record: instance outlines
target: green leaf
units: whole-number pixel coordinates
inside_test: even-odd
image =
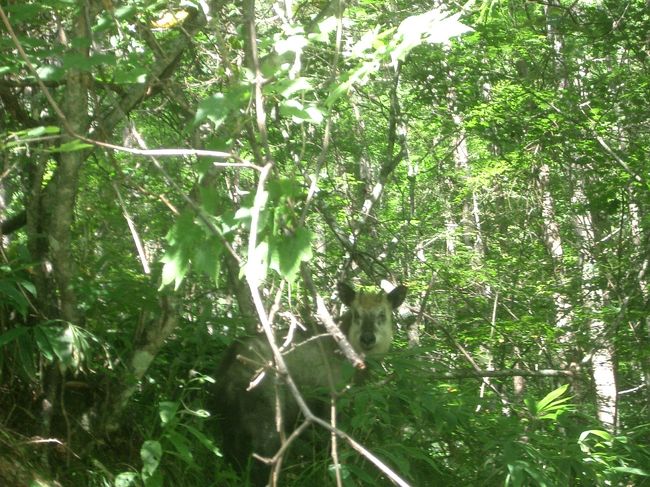
[[[55,357],[54,351],[47,335],[43,331],[42,327],[39,326],[34,328],[34,334],[36,342],[41,354],[49,361],[53,361]]]
[[[460,14],[448,16],[444,11],[438,8],[435,8],[422,14],[411,16],[402,21],[396,32],[389,48],[392,64],[396,65],[398,60],[404,60],[409,53],[416,47],[424,43],[434,44],[447,42],[451,38],[472,30],[472,29],[458,21]]]
[[[334,16],[330,16],[321,21],[317,26],[317,31],[321,34],[327,35],[335,31],[337,27],[338,23],[338,19]],[[327,37],[324,38],[327,40]]]
[[[528,401],[526,402],[532,415],[533,415],[539,419],[556,419],[561,414],[569,410],[572,406],[568,404],[564,404],[572,398],[570,397],[561,397],[568,389],[569,385],[566,384],[552,391],[539,401],[535,403],[534,407],[530,407],[531,405]]]
[[[115,18],[123,20],[127,19],[133,16],[137,13],[137,9],[135,5],[131,4],[126,4],[115,9],[114,14],[113,14]]]
[[[138,474],[134,472],[123,472],[115,476],[114,487],[129,487],[135,484],[138,478]]]
[[[339,464],[339,470],[341,479],[346,480],[350,478],[350,469],[344,464]],[[332,464],[329,464],[327,469],[330,479],[335,480],[336,478],[336,465]],[[369,477],[371,483],[374,483],[372,477]]]
[[[244,269],[246,276],[254,282],[262,282],[266,277],[269,264],[269,242],[263,241],[259,242],[252,255],[249,254]]]
[[[166,286],[174,282],[174,289],[177,290],[183,281],[190,267],[190,263],[188,259],[184,257],[184,253],[178,250],[169,250],[161,260],[164,263],[161,280],[161,288]]]
[[[192,127],[196,127],[207,120],[211,121],[215,126],[215,128],[219,128],[224,122],[230,113],[235,113],[244,108],[248,102],[250,95],[250,89],[245,83],[232,87],[223,93],[216,93],[206,98],[199,103],[195,117],[192,123]]]
[[[213,453],[216,457],[222,457],[222,453],[220,451],[215,445],[212,439],[208,437],[203,433],[195,428],[186,424],[181,425],[186,429],[207,449]]]
[[[167,234],[166,238],[170,245],[170,247],[161,259],[163,263],[163,270],[161,280],[161,289],[174,281],[175,289],[179,288],[191,266],[191,260],[197,247],[203,244],[205,237],[204,229],[200,225],[195,222],[193,211],[186,211],[180,216]]]
[[[0,297],[4,301],[11,304],[12,307],[24,317],[26,317],[28,310],[29,302],[21,292],[17,286],[19,282],[12,279],[4,279],[0,281]]]
[[[541,410],[554,403],[568,390],[569,384],[565,384],[547,394],[545,397],[538,402],[538,408]]]
[[[613,441],[613,435],[607,431],[594,429],[592,430],[587,430],[581,433],[579,437],[579,442],[583,442],[588,436],[596,436],[606,441]]]
[[[295,123],[309,122],[311,123],[318,124],[322,122],[324,117],[322,111],[314,105],[309,105],[305,106],[297,100],[293,99],[284,100],[280,105],[280,114],[284,116],[290,116]]]
[[[359,484],[376,485],[376,479],[371,475],[363,468],[353,464],[346,464],[341,468],[349,470],[349,476],[354,480],[360,480]]]
[[[29,327],[19,326],[18,327],[12,328],[5,332],[0,335],[0,347],[1,347],[25,334],[29,332]]]
[[[219,238],[215,236],[210,238],[203,244],[196,247],[193,259],[193,263],[197,271],[201,272],[211,279],[214,283],[218,285],[221,272],[221,258],[223,254],[224,246]]]
[[[30,379],[36,379],[36,368],[34,362],[34,342],[31,336],[27,334],[21,334],[17,337],[18,351],[21,364],[25,372]]]
[[[230,110],[223,93],[216,93],[199,103],[196,115],[193,123],[195,126],[208,119],[215,125],[215,129],[218,129],[226,119]]]
[[[77,52],[71,52],[66,54],[62,58],[62,66],[64,70],[75,69],[75,70],[87,72],[92,70],[94,66],[115,65],[117,62],[117,57],[113,54],[96,54],[89,57]]]
[[[616,472],[647,477],[649,477],[650,473],[638,468],[628,467],[613,467],[612,470]]]
[[[356,57],[363,57],[365,52],[371,50],[380,36],[380,26],[376,26],[373,30],[364,33],[351,49],[351,56]]]
[[[175,417],[179,407],[179,403],[171,401],[161,401],[159,405],[159,413],[162,424],[165,425],[167,424]]]
[[[13,24],[18,24],[24,21],[32,20],[42,14],[47,8],[37,3],[18,2],[16,3],[7,5],[4,7],[8,13],[11,13],[11,20]]]
[[[44,81],[58,81],[62,80],[65,75],[65,70],[59,66],[43,65],[38,67],[36,71],[39,78]]]
[[[325,103],[327,107],[331,107],[339,98],[345,94],[356,84],[365,84],[369,77],[380,69],[381,65],[378,60],[372,59],[374,60],[367,61],[345,73],[342,74],[338,81],[332,84],[330,88],[330,93]]]
[[[32,128],[25,131],[20,131],[23,132],[25,137],[40,137],[44,135],[60,134],[60,127],[54,126],[40,126],[38,127]]]
[[[288,53],[293,53],[299,55],[302,51],[308,44],[307,38],[302,34],[295,34],[288,37],[276,40],[274,47],[275,51],[280,55]]]
[[[148,71],[145,67],[139,66],[119,66],[113,74],[113,82],[117,84],[146,84]]]
[[[269,181],[268,186],[269,197],[271,201],[278,201],[282,198],[300,198],[303,194],[303,188],[300,182],[295,179],[281,178]]]
[[[303,77],[301,77],[294,79],[282,79],[265,87],[265,91],[269,93],[276,93],[285,98],[289,98],[296,93],[308,91],[312,91],[313,89],[309,80]]]
[[[271,246],[271,252],[272,256],[271,263],[271,268],[288,281],[293,282],[298,274],[301,262],[308,262],[312,257],[311,242],[314,234],[308,229],[302,227],[297,229],[292,236],[275,239]]]
[[[22,279],[17,281],[22,288],[33,296],[37,296],[37,291],[35,285],[30,281],[24,280]]]
[[[74,140],[64,143],[57,147],[49,150],[53,153],[62,153],[73,152],[82,150],[93,147],[91,144],[86,143],[79,140]]]
[[[78,331],[77,327],[70,325],[61,326],[45,325],[40,325],[35,328],[35,335],[40,352],[49,359],[52,360],[52,353],[60,361],[63,367],[75,370],[79,368],[81,361],[88,351],[88,345],[83,337]]]
[[[194,458],[190,449],[190,445],[186,437],[182,436],[177,432],[173,430],[168,430],[165,434],[166,439],[169,441],[179,455],[181,459],[189,465],[195,465]]]
[[[162,446],[158,441],[152,440],[146,440],[141,447],[140,455],[143,463],[142,476],[146,479],[152,476],[159,466],[162,455]]]

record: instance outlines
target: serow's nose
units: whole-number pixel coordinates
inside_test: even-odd
[[[371,348],[371,347],[375,344],[376,340],[374,333],[370,332],[365,332],[361,334],[360,341],[363,347],[367,349]]]

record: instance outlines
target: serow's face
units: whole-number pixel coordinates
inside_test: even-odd
[[[355,351],[362,353],[368,356],[384,354],[389,350],[392,342],[393,334],[392,311],[401,305],[406,295],[406,290],[405,286],[399,286],[387,294],[383,292],[376,293],[358,292],[345,283],[339,283],[338,290],[341,301],[350,308],[348,312],[349,326],[347,333],[347,337]]]

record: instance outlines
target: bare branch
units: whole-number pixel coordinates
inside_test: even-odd
[[[428,375],[432,379],[451,379],[474,378],[482,378],[521,377],[572,377],[576,375],[575,370],[561,369],[557,370],[553,369],[527,370],[523,369],[491,370],[474,370],[470,369],[462,370],[463,369],[444,372],[434,372]]]
[[[117,197],[119,206],[121,207],[123,215],[126,221],[130,231],[143,269],[143,273],[149,276],[151,272],[145,250],[141,240],[134,222],[123,199],[117,183],[114,179],[111,183]]]

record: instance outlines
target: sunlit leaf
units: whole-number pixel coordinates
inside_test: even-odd
[[[373,30],[366,32],[354,45],[351,50],[351,55],[357,57],[361,57],[365,51],[372,49],[376,40],[379,36],[380,30],[380,26],[376,26]]]
[[[271,268],[283,277],[289,281],[293,281],[297,277],[300,267],[301,262],[309,261],[312,257],[311,242],[314,234],[308,229],[302,227],[297,229],[293,235],[279,238],[271,243],[271,252],[272,256],[271,263]]]
[[[648,471],[637,468],[620,466],[616,466],[612,468],[612,470],[619,473],[624,473],[634,475],[642,476],[646,477],[650,477],[650,473]]]
[[[152,440],[148,440],[143,443],[140,454],[143,464],[142,473],[144,478],[151,477],[158,468],[162,455],[162,446],[158,441]]]
[[[113,74],[113,82],[119,84],[141,84],[145,83],[147,79],[148,71],[146,68],[137,66],[129,66],[125,67],[119,66]]]
[[[91,144],[86,143],[79,140],[72,140],[50,150],[50,152],[55,153],[59,152],[63,153],[72,152],[78,151],[93,147]]]
[[[570,404],[566,404],[572,397],[561,397],[567,392],[569,385],[566,384],[552,391],[539,401],[533,401],[529,399],[525,401],[532,416],[536,417],[538,419],[548,419],[555,420],[560,415],[567,411],[571,410],[574,407]]]
[[[222,453],[210,438],[200,431],[193,427],[187,424],[181,425],[190,432],[202,445],[216,456],[218,457],[222,457]]]
[[[73,370],[79,368],[79,361],[84,352],[78,350],[79,344],[75,338],[73,327],[69,325],[64,326],[54,325],[46,325],[37,327],[40,333],[37,336],[37,340],[41,333],[43,338],[39,343],[39,348],[43,354],[53,353],[60,362],[63,367]]]
[[[65,76],[65,72],[60,66],[43,65],[38,67],[36,71],[40,79],[44,81],[60,81]]]
[[[269,263],[269,246],[268,242],[264,241],[257,245],[252,255],[249,253],[245,268],[246,277],[254,282],[260,282],[265,279]]]
[[[315,105],[309,105],[305,106],[297,100],[290,99],[284,101],[280,106],[280,113],[284,116],[290,116],[295,123],[308,122],[317,124],[322,122],[323,118],[322,112]]]
[[[192,453],[190,448],[190,444],[187,438],[177,432],[178,431],[170,430],[165,432],[165,437],[174,448],[179,457],[185,462],[189,465],[194,465],[194,457]]]
[[[441,9],[435,8],[422,14],[411,16],[405,19],[398,28],[394,38],[395,46],[392,50],[391,55],[393,65],[399,60],[404,60],[406,56],[414,48],[424,43],[430,44],[447,42],[451,38],[472,30],[472,29],[458,21],[460,14],[449,15]]]
[[[136,484],[136,481],[138,477],[138,474],[134,472],[123,472],[115,476],[114,487],[129,487]]]
[[[274,48],[279,55],[281,55],[290,52],[298,54],[304,49],[308,42],[306,37],[301,34],[295,34],[297,35],[292,35],[285,39],[281,39],[276,41]]]
[[[49,135],[56,134],[60,133],[60,127],[54,126],[39,126],[25,131],[24,134],[25,137],[40,137],[44,135]]]
[[[196,125],[207,119],[211,121],[215,126],[217,128],[224,122],[229,112],[229,108],[223,93],[217,93],[205,99],[199,104],[195,118],[193,123]]]
[[[165,11],[161,17],[156,20],[151,22],[151,26],[156,29],[168,29],[172,28],[181,23],[188,17],[189,13],[187,10],[181,10],[175,12]]]
[[[296,93],[310,91],[313,89],[308,79],[303,77],[301,77],[294,79],[284,79],[269,85],[264,90],[271,93],[277,93],[284,98],[289,98]]]
[[[189,261],[185,258],[183,253],[177,250],[168,252],[161,260],[164,263],[163,268],[161,282],[161,288],[174,282],[174,288],[178,289],[189,269]]]
[[[179,406],[179,402],[165,401],[161,401],[159,404],[159,414],[162,424],[165,425],[171,421],[175,416],[178,410]]]
[[[613,435],[607,431],[601,430],[593,429],[591,430],[587,430],[582,432],[579,437],[579,441],[584,441],[587,437],[592,436],[596,436],[606,441],[610,441],[613,439]]]

